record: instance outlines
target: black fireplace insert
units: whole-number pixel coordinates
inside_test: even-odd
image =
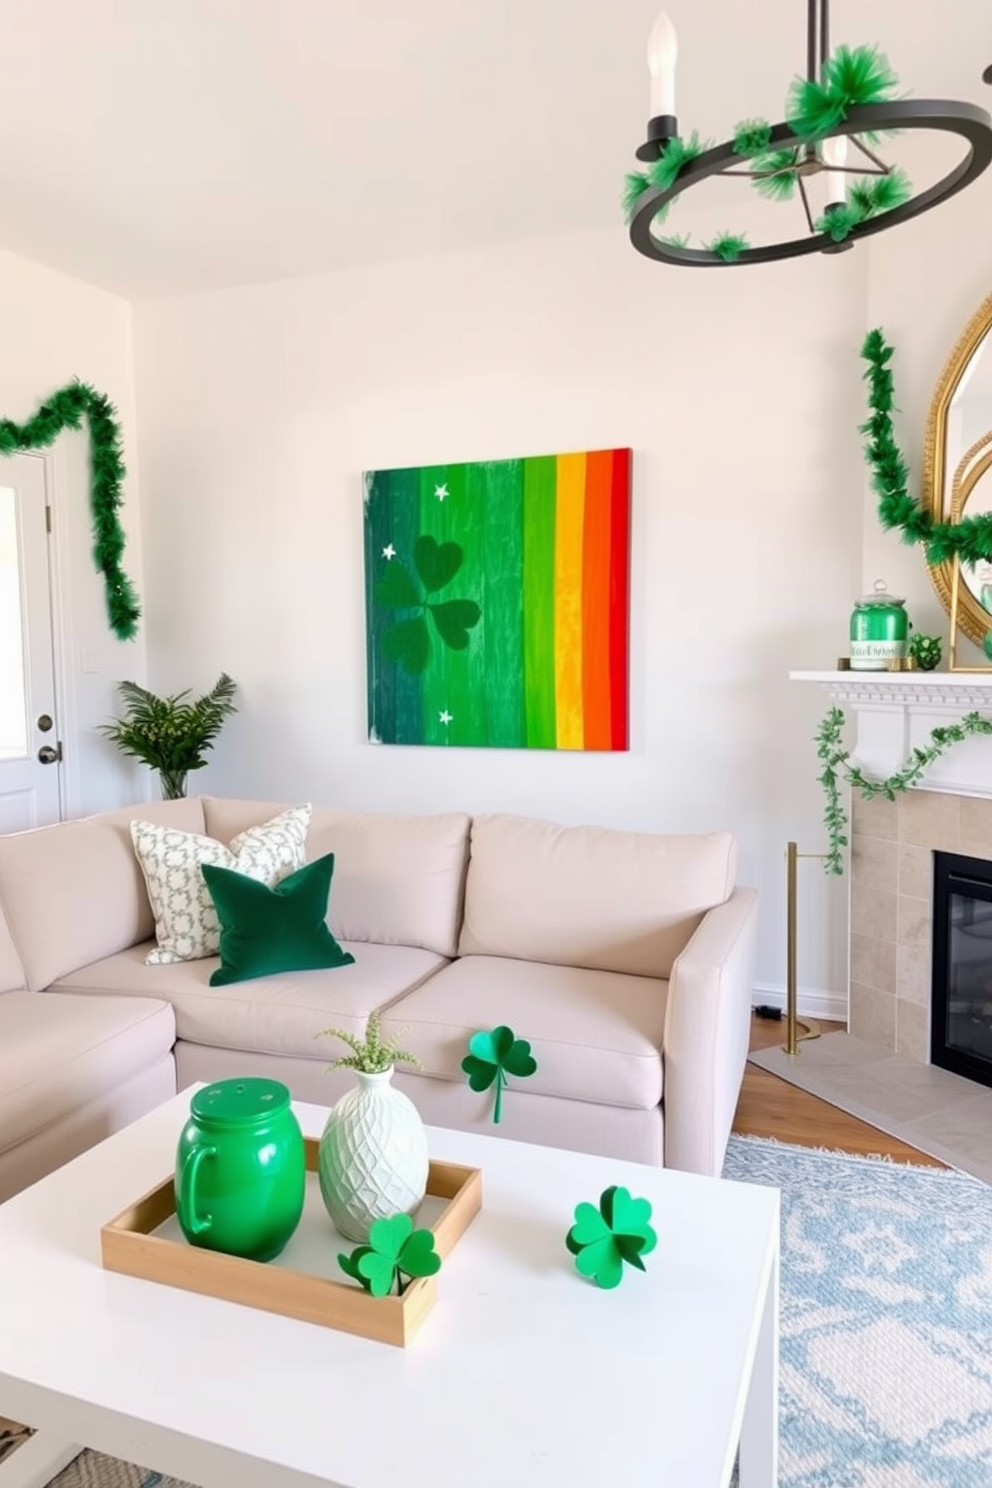
[[[931,1063],[992,1087],[992,861],[935,851],[933,889]]]

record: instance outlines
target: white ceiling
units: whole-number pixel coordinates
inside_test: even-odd
[[[134,298],[174,294],[591,227],[621,226],[617,196],[647,116],[646,35],[660,0],[0,0],[0,246]],[[684,126],[718,137],[745,115],[779,117],[788,82],[805,61],[805,0],[666,0],[680,35],[679,108]],[[992,59],[992,5],[988,0],[834,0],[834,39],[882,44],[907,90],[919,96],[968,98],[992,106],[980,72]]]

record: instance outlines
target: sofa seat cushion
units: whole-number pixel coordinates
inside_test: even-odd
[[[0,998],[0,1154],[13,1148],[69,1116],[89,1102],[123,1084],[169,1055],[176,1037],[173,1011],[166,1001],[109,997],[81,998],[50,993],[10,992]]]
[[[160,997],[173,1005],[179,1039],[217,1047],[330,1061],[346,1050],[333,1039],[319,1039],[315,1036],[330,1025],[362,1033],[369,1012],[388,1005],[446,964],[444,958],[418,948],[342,943],[342,949],[355,955],[354,964],[331,969],[277,974],[250,981],[210,987],[210,975],[219,965],[218,957],[156,966],[146,966],[147,943],[81,969],[60,980],[55,990],[87,994],[91,992]]]
[[[472,1033],[507,1023],[518,1037],[530,1040],[539,1070],[519,1083],[509,1077],[508,1099],[515,1084],[537,1094],[638,1109],[657,1107],[662,1097],[662,1042],[668,983],[659,979],[492,957],[470,956],[456,961],[393,1006],[383,1018],[384,1034],[402,1033],[402,1046],[423,1060],[423,1074],[449,1080],[467,1080],[460,1067]],[[492,1092],[478,1096],[481,1102],[492,1102]]]

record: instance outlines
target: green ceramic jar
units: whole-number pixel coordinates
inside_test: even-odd
[[[872,593],[864,596],[856,603],[850,620],[850,666],[852,670],[886,670],[888,662],[904,658],[908,653],[909,622],[904,600],[889,595],[884,581],[876,580]]]
[[[176,1214],[184,1234],[190,1244],[260,1261],[270,1260],[281,1252],[299,1223],[305,1196],[305,1149],[302,1133],[290,1104],[290,1093],[286,1086],[270,1079],[249,1078],[216,1082],[195,1093],[191,1102],[191,1114],[179,1138],[175,1176]]]

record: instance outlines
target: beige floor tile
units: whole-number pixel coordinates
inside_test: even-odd
[[[895,1083],[885,1077],[893,1072],[881,1066],[867,1065],[854,1070],[833,1069],[828,1082],[825,1078],[818,1094],[827,1099],[832,1098],[824,1091],[829,1090],[837,1097],[856,1101],[861,1109],[883,1118],[886,1123],[907,1123],[949,1112],[945,1091],[926,1084]]]
[[[893,1054],[880,1045],[844,1032],[836,1032],[802,1044],[803,1054],[808,1057],[809,1062],[817,1067],[830,1067],[837,1065],[850,1068],[865,1064],[873,1064],[895,1058]]]
[[[985,1091],[981,1095],[919,1118],[906,1122],[898,1134],[912,1144],[918,1135],[958,1153],[962,1159],[973,1157],[982,1159],[987,1162],[992,1158],[992,1091]]]

